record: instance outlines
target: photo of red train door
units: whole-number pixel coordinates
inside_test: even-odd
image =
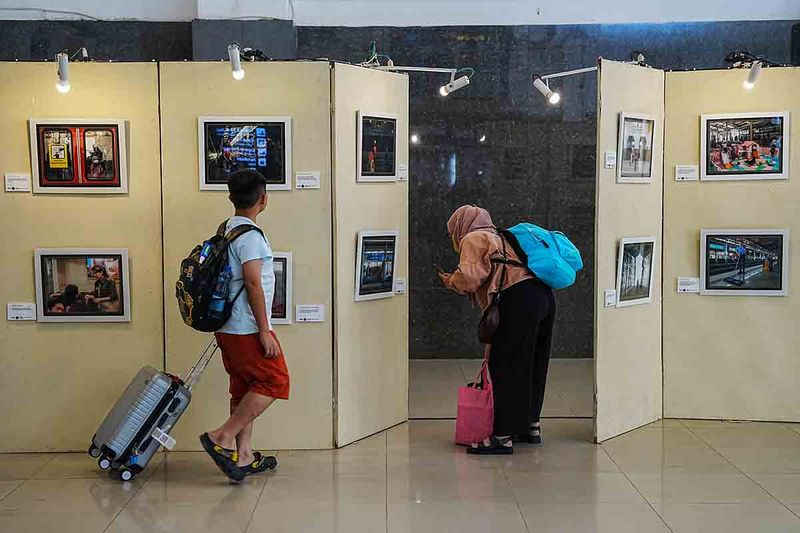
[[[79,125],[40,124],[36,128],[38,150],[39,182],[40,187],[89,187],[120,187],[119,126],[116,124]]]

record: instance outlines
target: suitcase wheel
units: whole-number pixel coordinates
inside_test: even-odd
[[[88,453],[91,457],[95,458],[99,458],[101,454],[101,450],[94,445],[94,443],[92,443],[88,449]]]
[[[100,457],[97,462],[100,469],[106,470],[110,468],[111,466],[111,460],[105,457]]]
[[[110,476],[114,479],[121,481],[129,481],[133,479],[135,475],[133,471],[129,469],[125,468],[121,468],[119,469],[110,471]]]

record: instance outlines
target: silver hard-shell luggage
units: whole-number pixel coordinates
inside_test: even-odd
[[[143,367],[129,384],[97,429],[88,451],[91,456],[98,459],[100,469],[109,469],[112,477],[127,481],[143,470],[154,455],[162,445],[171,449],[175,442],[168,434],[188,406],[191,400],[191,389],[198,381],[217,349],[216,341],[212,339],[184,380],[149,366]]]

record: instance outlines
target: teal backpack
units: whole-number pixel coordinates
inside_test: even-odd
[[[520,259],[535,276],[547,285],[554,289],[561,289],[571,286],[575,281],[577,272],[583,268],[583,263],[579,250],[562,232],[548,230],[529,223],[521,223],[500,232],[512,246]]]

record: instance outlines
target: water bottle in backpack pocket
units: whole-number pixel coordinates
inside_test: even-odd
[[[211,301],[209,305],[209,317],[213,319],[220,319],[224,316],[228,293],[229,284],[232,277],[232,271],[229,265],[225,264],[224,268],[219,274],[213,291],[211,297]]]

